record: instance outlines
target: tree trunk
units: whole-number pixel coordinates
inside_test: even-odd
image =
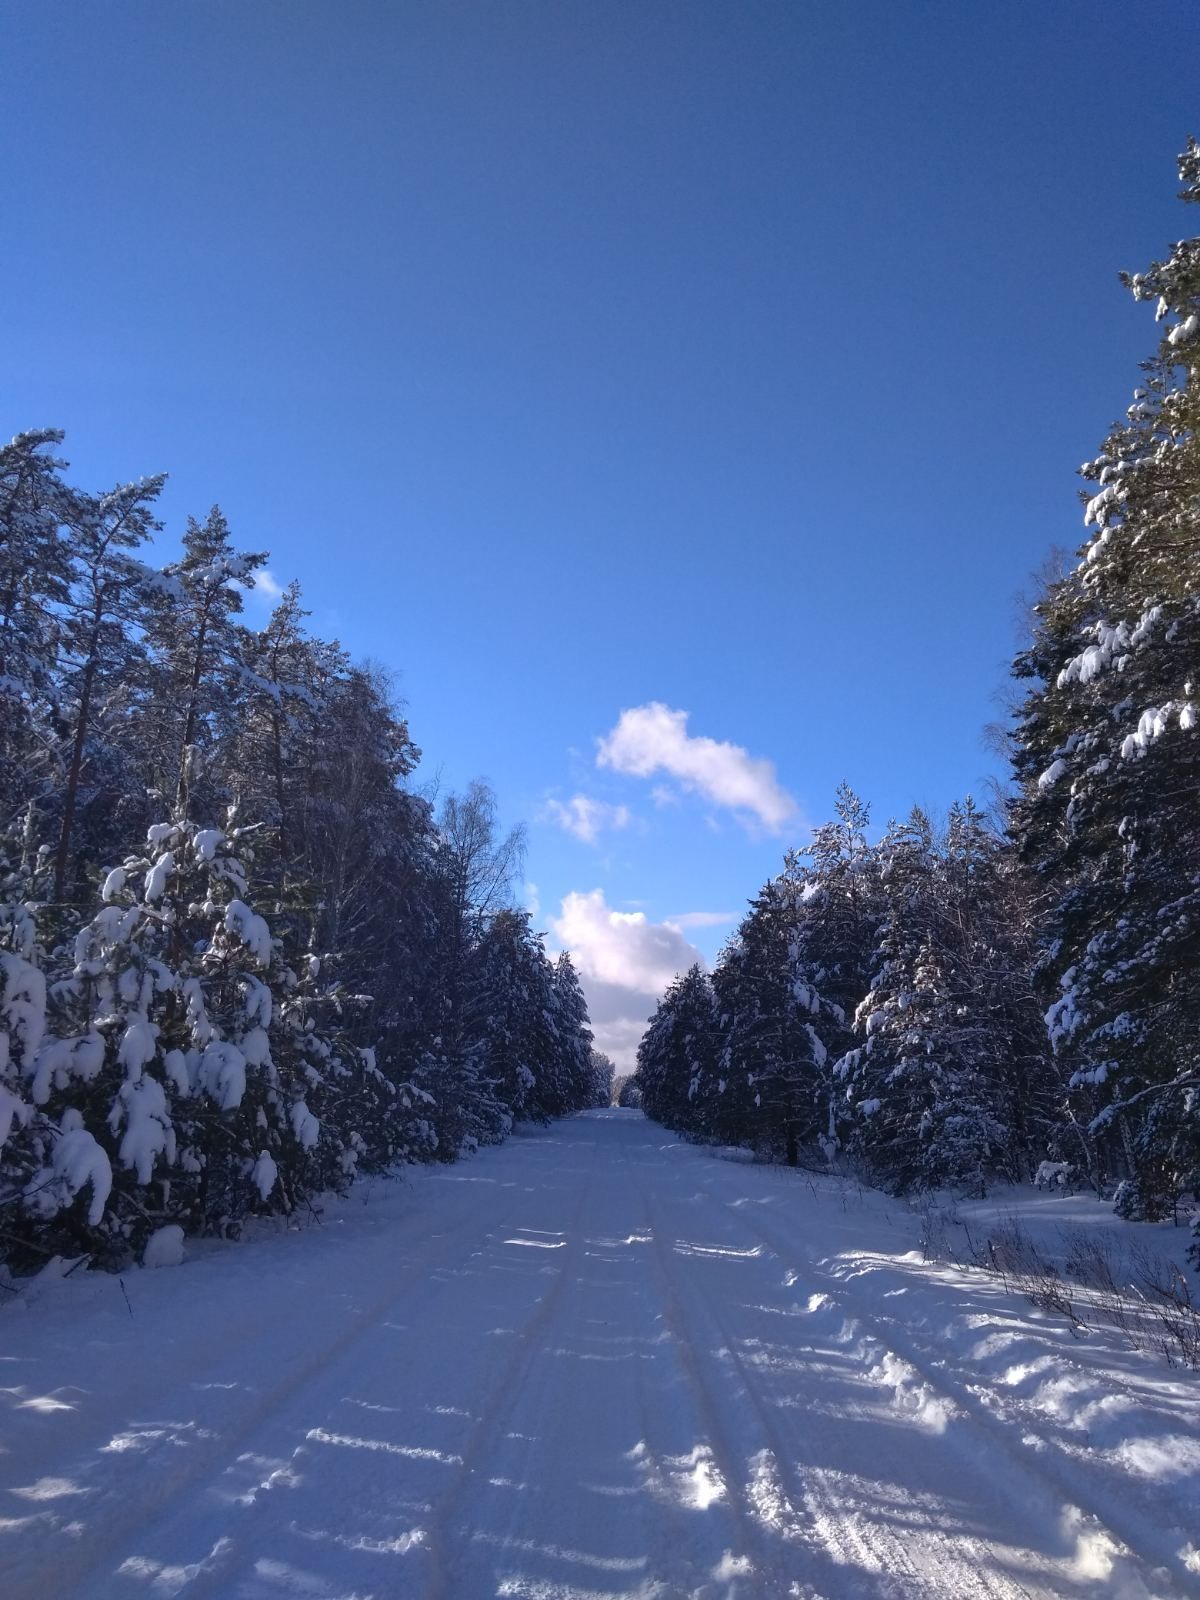
[[[178,816],[181,821],[188,820],[190,796],[189,751],[194,743],[196,727],[199,693],[209,616],[207,605],[201,615],[191,677],[190,694],[185,722],[176,800]]]
[[[98,594],[94,605],[92,630],[89,641],[88,657],[83,676],[77,719],[68,774],[60,833],[55,859],[53,892],[55,901],[61,902],[64,897],[65,879],[90,710],[90,705],[97,664],[97,655],[103,611],[103,597]]]

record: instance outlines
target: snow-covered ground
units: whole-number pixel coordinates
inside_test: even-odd
[[[232,1246],[192,1247],[182,1268],[74,1278],[0,1310],[0,1592],[6,1600],[158,1600],[177,1595],[309,1600],[659,1597],[713,1600],[1086,1595],[1161,1596],[1200,1592],[1200,1383],[1100,1332],[1080,1339],[985,1275],[921,1260],[918,1217],[881,1197],[783,1171],[725,1161],[680,1143],[635,1112],[598,1112],[520,1137],[468,1163],[358,1192],[316,1227]]]

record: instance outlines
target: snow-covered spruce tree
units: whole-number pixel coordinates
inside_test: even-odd
[[[959,1064],[976,1082],[968,1094],[983,1098],[1000,1143],[990,1152],[991,1169],[1013,1181],[1028,1180],[1038,1162],[1062,1149],[1063,1080],[1050,1051],[1034,980],[1035,951],[1030,886],[1009,839],[1000,834],[969,797],[952,805],[938,864],[937,928],[941,947],[948,953],[955,982],[954,1044]]]
[[[362,1120],[363,1168],[378,1170],[399,1159],[454,1158],[466,1133],[439,1124],[439,1105],[448,1121],[458,1121],[454,1075],[461,1055],[445,1031],[446,977],[439,935],[437,839],[429,803],[404,787],[420,756],[383,674],[354,668],[338,647],[304,637],[298,611],[282,603],[249,659],[260,682],[248,695],[254,711],[246,741],[250,780],[274,820],[267,871],[285,884],[303,878],[320,890],[315,939],[324,952],[323,971],[353,1003],[344,1020],[355,1041],[374,1052],[375,1072],[368,1085],[379,1101]],[[244,780],[240,769],[231,779],[239,792]]]
[[[992,1176],[1027,1177],[1032,1146],[1045,1133],[1053,1114],[1052,1079],[1030,979],[1031,957],[1027,937],[1016,919],[1009,853],[970,799],[952,807],[945,837],[939,841],[922,812],[891,828],[879,848],[882,911],[870,989],[857,1010],[854,1023],[861,1040],[837,1064],[852,1119],[846,1140],[874,1180],[897,1192],[951,1185],[982,1193]]]
[[[935,890],[933,831],[926,815],[916,808],[903,823],[892,823],[878,849],[882,905],[870,986],[855,1012],[855,1029],[862,1041],[837,1061],[836,1074],[842,1082],[850,1120],[845,1143],[852,1156],[862,1162],[872,1178],[898,1190],[913,1186],[921,1172],[919,1127],[930,1068],[927,1064],[927,1014],[913,1014],[913,997],[918,971],[931,981]]]
[[[590,1093],[584,1107],[597,1108],[607,1107],[612,1104],[616,1074],[615,1065],[605,1053],[592,1048],[589,1052],[588,1065]]]
[[[43,1174],[49,1162],[56,1132],[36,1106],[31,1091],[46,1027],[45,951],[39,943],[35,912],[36,903],[44,894],[49,876],[45,852],[35,853],[30,835],[0,834],[0,1229],[7,1244],[17,1243],[19,1263],[21,1210],[35,1174]],[[97,1180],[92,1186],[91,1207],[99,1218],[110,1186],[101,1166],[96,1163]],[[64,1162],[60,1157],[58,1179],[65,1177]],[[86,1181],[81,1171],[77,1189]]]
[[[555,1030],[555,1051],[552,1070],[538,1096],[541,1109],[546,1116],[554,1117],[595,1105],[607,1103],[607,1093],[598,1089],[594,1064],[593,1040],[586,1001],[577,973],[569,953],[563,951],[552,965],[552,1013]]]
[[[837,787],[834,819],[818,827],[808,848],[788,853],[783,878],[792,904],[795,929],[788,958],[808,997],[818,994],[821,1003],[806,1021],[819,1042],[813,1087],[825,1121],[815,1138],[828,1160],[840,1149],[846,1095],[832,1068],[852,1044],[851,1023],[857,1007],[869,987],[875,941],[882,910],[878,853],[868,845],[869,806],[844,782]]]
[[[1119,1210],[1152,1219],[1170,1213],[1180,1195],[1200,1185],[1200,1077],[1196,1044],[1200,1026],[1200,727],[1200,238],[1178,242],[1165,260],[1123,280],[1138,301],[1155,300],[1163,334],[1124,422],[1115,425],[1097,459],[1084,465],[1087,538],[1077,567],[1048,591],[1039,607],[1035,639],[1014,668],[1031,686],[1017,725],[1015,767],[1022,794],[1013,811],[1013,832],[1039,887],[1042,934],[1041,967],[1051,1039],[1072,1088],[1076,1113],[1089,1124],[1096,1177],[1120,1176]],[[1200,147],[1192,140],[1179,161],[1185,202],[1200,203]]]
[[[709,977],[697,964],[673,981],[661,999],[638,1046],[636,1083],[646,1115],[675,1130],[700,1136],[714,1134],[723,1090],[718,1071],[719,1043],[714,995]]]
[[[292,1211],[316,1193],[343,1184],[353,1172],[361,1143],[349,1113],[362,1102],[362,1078],[371,1063],[317,1023],[316,962],[290,966],[263,917],[248,904],[247,870],[252,864],[252,829],[207,829],[183,822],[152,827],[147,851],[110,872],[104,886],[104,906],[76,938],[71,970],[50,987],[50,1029],[26,1069],[28,1097],[50,1133],[44,1141],[44,1161],[25,1183],[22,1209],[29,1238],[87,1248],[101,1260],[118,1261],[165,1221],[227,1234],[251,1211]],[[92,1184],[86,1208],[77,1197],[86,1180]],[[112,1191],[98,1201],[105,1172]]]
[[[834,820],[817,829],[809,848],[788,852],[783,873],[764,888],[721,960],[714,978],[721,1035],[726,1134],[773,1150],[795,1163],[803,1148],[831,1159],[839,1146],[845,1096],[832,1068],[851,1043],[849,1020],[864,992],[879,914],[878,863],[864,836],[870,818],[867,806],[844,782],[837,791]]]
[[[553,1016],[553,974],[539,940],[531,933],[527,913],[506,908],[491,919],[472,955],[468,1011],[469,1053],[478,1076],[494,1098],[497,1118],[489,1131],[491,1140],[503,1138],[517,1119],[547,1116],[542,1097],[552,1086],[559,1044]]]
[[[767,884],[755,900],[713,977],[721,1029],[720,1071],[728,1111],[719,1119],[725,1137],[782,1155],[791,1166],[798,1163],[802,1148],[814,1148],[829,1135],[828,1046],[821,1032],[839,1028],[844,1020],[841,1010],[824,998],[804,957],[800,929],[805,905],[795,882],[784,876]]]
[[[620,1079],[614,1084],[614,1091],[616,1095],[616,1103],[620,1108],[638,1110],[642,1109],[642,1096],[638,1078],[636,1073]]]

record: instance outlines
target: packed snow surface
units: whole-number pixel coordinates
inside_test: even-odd
[[[902,1600],[906,1597],[1165,1596],[1200,1592],[1200,1399],[1195,1381],[1098,1333],[1081,1340],[982,1274],[922,1261],[913,1212],[837,1182],[728,1161],[680,1143],[633,1111],[589,1113],[405,1183],[363,1184],[319,1225],[235,1245],[194,1245],[179,1271],[59,1276],[0,1309],[0,1590],[7,1600],[149,1600],[220,1595],[249,1600],[475,1600],[503,1596],[548,1600]]]

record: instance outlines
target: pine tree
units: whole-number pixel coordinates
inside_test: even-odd
[[[243,632],[239,640],[243,706],[241,724],[237,731],[232,780],[239,805],[270,825],[281,864],[293,863],[300,847],[304,798],[315,764],[320,760],[323,714],[350,668],[339,648],[325,645],[306,634],[304,623],[309,614],[302,605],[299,585],[293,582],[283,593],[264,630],[258,633]]]
[[[160,476],[94,496],[72,493],[65,511],[66,540],[72,564],[71,590],[62,608],[57,682],[64,730],[66,762],[54,865],[53,898],[60,902],[65,896],[82,791],[90,779],[94,786],[104,769],[88,748],[95,731],[97,707],[113,696],[122,697],[141,652],[137,637],[143,596],[157,587],[157,577],[132,555],[159,528],[150,511],[166,479]]]
[[[54,673],[59,635],[58,611],[68,598],[71,574],[70,551],[61,531],[71,495],[60,476],[66,464],[50,453],[64,438],[59,430],[22,433],[0,451],[0,827],[15,827],[31,798],[42,799],[58,776],[46,756],[56,745]]]
[[[151,659],[149,693],[141,711],[140,730],[162,804],[186,820],[196,811],[212,815],[229,796],[215,759],[230,744],[238,716],[243,679],[239,669],[240,644],[236,620],[243,610],[243,592],[266,561],[265,554],[235,551],[225,517],[215,506],[202,524],[190,518],[183,538],[184,556],[164,571],[170,583],[159,590],[147,620],[146,633]]]

